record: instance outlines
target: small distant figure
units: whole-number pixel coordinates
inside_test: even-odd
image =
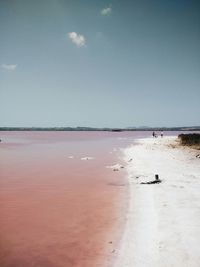
[[[154,139],[155,138],[157,137],[157,134],[153,131],[152,135]]]
[[[162,130],[161,133],[161,138],[163,138],[163,134],[164,135]]]

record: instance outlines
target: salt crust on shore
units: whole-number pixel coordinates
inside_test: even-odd
[[[154,138],[150,138],[137,140],[137,144],[127,148],[124,153],[126,163],[131,158],[134,160],[127,164],[130,193],[130,198],[125,229],[114,267],[200,267],[200,159],[196,158],[197,151],[187,148],[178,147],[175,137]],[[154,180],[154,174],[158,174],[163,183],[157,184],[139,184],[142,182]]]

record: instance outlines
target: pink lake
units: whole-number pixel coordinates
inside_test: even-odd
[[[115,254],[125,221],[125,214],[128,192],[125,169],[115,172],[111,169],[105,167],[118,163],[124,164],[121,153],[121,149],[133,143],[136,138],[151,136],[151,132],[28,132],[0,132],[1,141],[0,146],[0,267],[89,267],[96,266],[107,267],[112,266],[112,259]],[[86,156],[90,160],[83,160]]]

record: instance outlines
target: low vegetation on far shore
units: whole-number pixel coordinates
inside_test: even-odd
[[[200,134],[198,133],[193,133],[191,134],[180,134],[178,137],[180,141],[181,145],[185,145],[194,147],[198,149],[200,149]]]

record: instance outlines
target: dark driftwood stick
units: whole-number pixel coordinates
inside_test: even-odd
[[[159,179],[159,175],[157,174],[155,174],[155,180],[146,182],[142,182],[139,184],[155,184],[163,182]]]

